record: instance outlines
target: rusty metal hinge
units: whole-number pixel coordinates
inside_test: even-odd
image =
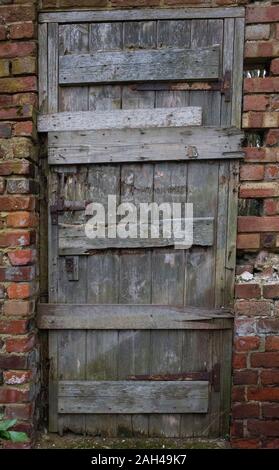
[[[230,102],[231,100],[231,92],[232,80],[232,76],[231,71],[226,71],[223,78],[221,85],[221,93],[224,94],[225,100],[225,102]]]
[[[64,210],[64,199],[61,197],[60,196],[54,204],[50,206],[50,211],[51,221],[52,225],[57,225],[58,223],[58,213]]]
[[[57,225],[58,223],[58,216],[59,212],[70,211],[76,211],[85,210],[86,206],[92,201],[74,201],[66,200],[62,197],[59,197],[56,202],[56,203],[50,206],[50,210],[52,225]]]

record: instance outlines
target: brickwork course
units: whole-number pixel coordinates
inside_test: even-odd
[[[39,144],[36,128],[37,94],[37,14],[39,8],[46,10],[84,8],[171,7],[203,7],[246,6],[245,76],[243,98],[243,128],[246,134],[244,160],[241,165],[239,192],[239,207],[235,301],[235,326],[231,423],[231,445],[236,448],[279,448],[279,164],[279,1],[213,0],[2,0],[0,4],[0,298],[0,411],[8,418],[18,418],[16,429],[27,432],[31,441],[17,447],[29,447],[33,445],[39,421],[40,409],[38,402],[41,381],[40,344],[35,324],[36,304],[39,293],[39,188],[40,184],[39,157]]]

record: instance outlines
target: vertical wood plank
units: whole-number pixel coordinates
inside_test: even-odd
[[[54,113],[58,111],[58,23],[50,23],[48,26],[48,113]]]
[[[215,284],[215,306],[221,307],[225,305],[225,293],[226,271],[226,250],[227,228],[228,198],[229,174],[229,162],[221,162],[220,160],[219,165],[218,192],[218,212],[217,219],[218,221],[216,229],[216,261]]]
[[[58,338],[59,332],[55,331],[49,331],[48,343],[50,367],[49,372],[49,385],[48,389],[49,411],[49,417],[48,424],[50,432],[57,432],[58,430],[58,375]]]
[[[224,33],[223,56],[223,76],[226,71],[230,71],[234,75],[233,65],[234,47],[234,19],[226,18],[224,21]],[[222,100],[221,123],[223,127],[229,127],[231,124],[231,111],[232,105],[231,101],[227,102],[225,101],[225,97],[223,94]]]
[[[212,337],[211,333],[204,331],[184,331],[183,336],[181,360],[181,372],[202,371],[211,370],[212,366]],[[209,407],[209,412],[203,415],[187,414],[183,414],[181,417],[181,425],[180,436],[181,438],[194,437],[208,437],[210,433],[209,431],[212,418],[213,420],[211,404],[210,402]],[[211,401],[211,392],[209,395]]]
[[[48,50],[48,27],[46,23],[38,25],[39,54],[38,62],[39,66],[39,79],[38,83],[39,87],[39,109],[40,113],[47,113],[48,111]]]
[[[232,109],[232,125],[241,128],[242,95],[243,73],[244,50],[245,18],[238,18],[235,20],[234,39],[234,61],[233,66],[234,74],[233,72]]]
[[[83,53],[88,52],[88,45],[89,41],[88,26],[87,24],[67,24],[59,26],[59,55],[61,56],[66,54]],[[72,87],[61,87],[59,94],[59,111],[84,111],[88,110],[88,87],[84,86],[74,86]]]
[[[225,296],[227,306],[233,306],[234,292],[235,268],[236,262],[236,243],[237,221],[238,197],[239,166],[239,161],[231,161],[230,164],[229,189],[228,192],[228,211],[227,228],[228,226],[227,235],[226,260],[226,291]]]

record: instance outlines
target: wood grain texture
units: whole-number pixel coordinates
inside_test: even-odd
[[[241,146],[243,134],[239,129],[224,129],[212,127],[196,127],[187,128],[183,127],[165,128],[154,128],[150,127],[145,129],[139,129],[88,131],[56,132],[50,132],[48,142],[49,148],[48,155],[50,164],[105,163],[138,162],[151,161],[194,160],[213,159],[240,158],[244,155]]]
[[[119,52],[100,52],[88,54],[76,55],[68,55],[60,56],[59,61],[59,85],[80,84],[106,83],[133,82],[143,82],[164,80],[169,81],[196,80],[217,80],[220,76],[220,64],[219,60],[220,54],[219,46],[213,46],[208,48],[182,49],[166,49]]]
[[[173,223],[180,225],[180,219],[163,219],[158,225],[160,233],[158,238],[152,238],[151,228],[158,226],[155,224],[129,224],[129,230],[137,231],[139,238],[123,238],[119,236],[120,228],[124,234],[127,228],[126,223],[110,224],[107,229],[115,231],[117,237],[113,238],[103,237],[105,238],[90,238],[86,236],[84,225],[61,225],[59,228],[59,255],[83,255],[90,254],[91,250],[117,249],[162,247],[178,245],[178,247],[183,245],[187,248],[187,240],[184,242],[183,238],[176,238],[174,233],[171,228],[168,239],[162,232],[163,225],[169,226]],[[213,245],[214,235],[214,218],[198,218],[193,220],[193,236],[192,241],[194,246],[209,246]],[[141,233],[146,233],[146,238],[141,237]],[[186,237],[191,236],[191,234],[186,233]]]
[[[51,115],[41,115],[38,119],[38,129],[40,132],[61,131],[78,131],[110,129],[121,129],[150,128],[192,126],[197,126],[201,125],[201,108],[195,107],[189,107],[187,108],[182,108],[158,109],[154,110],[150,109],[141,109],[136,111],[132,110],[114,110],[109,113],[93,112],[89,111],[87,112],[59,113]]]
[[[231,315],[229,311],[201,309],[193,307],[188,307],[178,308],[169,306],[147,305],[120,305],[118,304],[112,305],[68,304],[40,304],[39,309],[38,326],[43,329],[93,329],[97,330],[102,329],[106,330],[153,329],[215,329],[230,328]]]
[[[58,387],[58,409],[59,413],[112,413],[120,414],[125,413],[190,413],[206,413],[208,410],[208,381],[203,381],[188,382],[184,381],[174,381],[170,382],[160,381],[151,382],[141,381],[132,382],[128,381],[60,381]]]
[[[240,7],[238,8],[233,8],[225,7],[223,8],[190,8],[185,9],[181,8],[177,9],[139,9],[131,10],[91,11],[93,10],[83,11],[45,12],[39,14],[39,22],[57,22],[66,23],[89,22],[128,21],[153,20],[161,20],[190,19],[196,18],[199,19],[203,18],[244,17],[245,15],[245,9]]]

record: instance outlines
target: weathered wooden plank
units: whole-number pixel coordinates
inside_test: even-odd
[[[58,23],[52,23],[48,25],[48,113],[56,113],[58,110]]]
[[[129,223],[129,230],[137,231],[139,238],[120,238],[119,233],[120,228],[123,234],[127,228],[127,223],[110,224],[109,229],[116,233],[116,238],[109,238],[106,236],[103,238],[87,238],[85,231],[85,225],[71,225],[61,224],[59,228],[59,255],[84,255],[89,254],[94,250],[99,250],[115,248],[121,248],[125,249],[132,248],[146,248],[172,246],[181,246],[188,247],[187,241],[187,237],[191,235],[186,232],[186,236],[185,241],[181,238],[176,237],[171,228],[168,239],[161,231],[163,226],[170,227],[172,223],[180,224],[180,219],[164,219],[158,223],[160,233],[158,238],[152,238],[152,234],[150,233],[151,227],[157,227],[156,223],[150,224],[139,223],[137,224]],[[193,220],[193,245],[198,246],[212,246],[214,238],[214,218],[198,218]],[[146,234],[146,238],[142,238],[141,233]]]
[[[237,220],[238,198],[239,169],[239,161],[233,161],[230,163],[229,178],[228,203],[227,235],[226,252],[226,280],[225,301],[227,306],[233,304],[234,294],[235,271],[236,261],[236,244]]]
[[[241,126],[242,99],[243,68],[243,62],[245,31],[245,18],[235,19],[234,44],[234,67],[233,90],[232,113],[232,120],[231,124],[240,128]]]
[[[152,9],[114,10],[93,10],[66,11],[58,12],[44,12],[39,14],[39,22],[55,22],[66,23],[89,22],[127,21],[153,20],[184,19],[215,18],[232,17],[232,18],[245,16],[245,9],[240,7],[236,8],[225,7],[223,8],[190,8],[185,9],[181,8],[177,9]]]
[[[234,49],[234,18],[226,18],[224,21],[224,27],[223,50],[223,77],[227,72],[231,73],[232,80],[234,79],[234,75],[239,72],[237,70],[233,65]],[[221,125],[225,127],[231,126],[231,116],[232,102],[232,98],[227,102],[223,93],[221,100],[222,100],[221,115]]]
[[[239,158],[243,156],[241,145],[243,134],[239,129],[224,129],[212,127],[188,128],[161,128],[114,130],[62,132],[50,132],[48,143],[48,156],[50,164],[103,163],[113,163],[128,162],[192,160],[235,158]]]
[[[42,115],[38,117],[38,129],[40,132],[63,131],[78,131],[112,129],[121,129],[170,127],[193,126],[197,126],[201,125],[201,108],[195,107],[189,107],[185,108],[153,109],[127,110],[113,110],[108,113],[96,112],[89,111],[87,112],[60,113],[47,115]]]
[[[87,24],[63,24],[59,26],[59,56],[67,54],[88,53],[88,47],[89,37]],[[59,92],[59,112],[76,111],[88,111],[88,88],[84,86],[78,86],[76,85],[72,87],[60,87]]]
[[[71,55],[60,56],[59,61],[59,85],[102,83],[139,82],[166,80],[182,81],[183,80],[212,80],[220,78],[220,50],[218,45],[209,47],[205,48],[185,49],[167,48],[155,50],[140,50],[124,52],[98,52],[89,54]]]
[[[47,93],[48,95],[48,31],[47,33],[48,28],[48,24],[40,24],[38,27],[39,51],[38,63],[39,67],[39,79],[38,83],[39,87],[39,108],[40,112],[48,113]]]
[[[128,381],[60,381],[58,393],[58,409],[59,413],[114,413],[118,414],[125,413],[205,413],[208,411],[208,389],[209,385],[207,381],[184,382],[178,381],[170,381],[172,382],[160,381],[151,382],[141,381],[134,382]]]
[[[181,309],[173,307],[153,305],[105,305],[75,304],[40,304],[38,320],[38,326],[43,329],[86,329],[123,330],[136,329],[140,330],[161,329],[208,329],[210,330],[231,328],[231,315],[229,311],[200,309],[192,307],[184,307]]]

